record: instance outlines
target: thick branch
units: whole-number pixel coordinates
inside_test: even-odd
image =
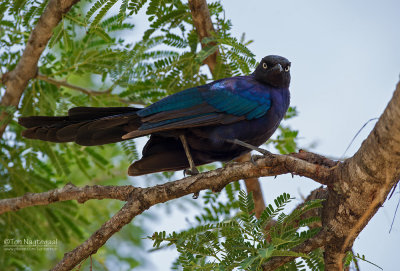
[[[112,235],[120,230],[125,225],[129,223],[135,216],[139,214],[145,210],[144,203],[138,200],[134,200],[133,196],[119,211],[98,230],[82,244],[73,250],[69,252],[64,254],[64,258],[51,270],[55,271],[62,270],[70,270],[87,258],[91,255],[97,252],[98,249],[103,246],[106,242]],[[137,196],[134,197],[137,199]]]
[[[127,201],[129,196],[132,191],[139,189],[132,186],[86,186],[81,188],[69,183],[62,188],[56,189],[41,193],[28,193],[21,197],[0,200],[0,214],[10,211],[14,211],[31,206],[43,205],[47,205],[55,202],[72,200],[76,200],[80,203],[83,203],[91,199],[116,199],[124,201]]]
[[[207,37],[211,37],[215,31],[211,19],[210,14],[206,0],[188,0],[189,6],[192,15],[193,23],[196,28],[197,33],[200,41]],[[212,74],[214,74],[215,67],[216,67],[218,50],[216,52],[204,60],[204,64],[208,65],[209,68]],[[214,45],[216,44],[209,44],[207,45],[201,42],[202,48],[207,46]]]
[[[27,85],[30,79],[35,78],[37,71],[37,64],[40,57],[53,33],[53,30],[61,20],[63,15],[67,13],[73,5],[77,3],[80,0],[50,0],[45,10],[39,19],[37,24],[33,30],[26,45],[25,49],[15,69],[3,75],[2,80],[6,87],[6,91],[0,102],[0,106],[12,106],[17,107],[23,92]],[[8,123],[6,120],[10,117],[4,110],[0,116],[0,138],[5,130]]]
[[[355,239],[373,216],[382,205],[391,189],[400,180],[400,84],[399,82],[391,100],[373,130],[353,157],[340,164],[334,169],[335,183],[331,188],[326,205],[323,212],[323,224],[325,229],[335,237],[325,246],[325,258],[326,270],[335,270],[342,269],[342,264],[345,253],[351,249]]]
[[[321,183],[329,183],[331,171],[328,167],[318,165],[307,162],[308,158],[314,161],[312,152],[308,157],[303,155],[302,159],[294,158],[293,155],[271,155],[266,157],[260,156],[256,158],[255,165],[251,162],[238,163],[230,164],[223,168],[189,177],[176,181],[157,186],[157,189],[175,191],[165,195],[164,199],[158,198],[156,193],[153,205],[206,189],[211,189],[214,191],[219,191],[229,183],[241,179],[248,179],[266,176],[274,176],[289,173],[302,176],[306,176]],[[28,193],[20,197],[0,200],[0,214],[10,211],[14,211],[31,206],[42,205],[47,205],[57,201],[77,200],[80,204],[90,199],[116,199],[126,201],[131,193],[141,190],[144,193],[151,193],[156,191],[151,188],[136,188],[132,186],[86,186],[82,188],[76,187],[72,184],[67,184],[65,187],[40,193]]]

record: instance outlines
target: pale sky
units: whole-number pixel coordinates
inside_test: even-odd
[[[297,107],[300,115],[289,122],[292,128],[300,130],[300,147],[306,147],[315,142],[314,152],[339,158],[359,129],[371,118],[379,117],[391,97],[399,78],[400,70],[400,1],[344,0],[328,1],[306,0],[302,1],[222,0],[226,13],[226,17],[231,19],[233,24],[233,33],[239,38],[244,31],[247,38],[255,41],[249,47],[256,55],[258,60],[269,54],[277,54],[286,57],[292,62],[291,105]],[[397,192],[379,211],[356,240],[354,250],[385,270],[398,270],[398,255],[400,240],[400,213],[396,218],[392,233],[388,233],[395,209],[400,196]],[[319,186],[313,181],[298,177],[292,178],[286,175],[275,178],[262,178],[262,186],[265,199],[269,202],[282,193],[286,191],[300,200],[300,195],[307,196],[310,190]],[[170,214],[162,215],[160,221],[155,221],[149,226],[156,231],[164,230],[171,231],[187,227],[185,217],[192,218],[195,214],[175,211]],[[155,265],[153,270],[170,270],[170,265],[176,254],[171,250],[164,252],[152,253],[150,260]],[[353,155],[372,128],[375,122],[371,122],[359,135],[347,153],[347,157]],[[139,16],[133,20],[137,27],[136,34],[141,31],[144,17]],[[361,270],[380,270],[373,266],[361,262]]]

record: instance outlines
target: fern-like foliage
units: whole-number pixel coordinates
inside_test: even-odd
[[[305,229],[310,223],[317,221],[318,217],[303,219],[304,214],[313,209],[322,207],[321,200],[315,200],[307,202],[300,208],[296,209],[288,215],[283,212],[284,208],[292,199],[289,194],[284,193],[274,200],[274,207],[270,204],[263,212],[259,219],[254,216],[254,204],[252,195],[235,189],[234,185],[230,185],[227,194],[235,204],[236,213],[231,215],[226,213],[226,206],[220,205],[215,206],[216,197],[209,194],[205,196],[213,209],[204,209],[206,213],[202,218],[197,220],[202,224],[178,233],[174,232],[168,234],[164,231],[155,233],[149,238],[153,241],[153,245],[156,249],[174,245],[179,253],[179,257],[174,264],[175,268],[179,266],[185,270],[231,270],[235,269],[246,270],[262,270],[262,265],[274,257],[288,256],[299,257],[304,260],[300,263],[295,261],[282,267],[281,270],[287,270],[291,266],[296,268],[291,270],[302,270],[301,267],[306,265],[310,268],[322,268],[312,270],[323,270],[321,263],[321,254],[316,251],[306,254],[291,251],[291,249],[312,237],[319,232],[319,228]],[[226,214],[225,219],[221,221],[216,219],[222,212]],[[212,223],[204,223],[205,220]]]
[[[344,265],[347,267],[351,266],[352,262],[356,268],[354,268],[358,271],[358,263],[359,261],[363,261],[373,266],[378,270],[378,269],[383,270],[383,268],[382,268],[376,264],[366,259],[365,255],[361,255],[358,253],[354,253],[353,251],[349,251],[346,255],[344,261]]]

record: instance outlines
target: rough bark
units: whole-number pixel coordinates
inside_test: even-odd
[[[1,80],[6,87],[6,91],[0,102],[0,105],[5,107],[10,106],[18,107],[19,102],[23,92],[31,79],[35,77],[37,72],[37,64],[41,55],[45,48],[53,33],[53,30],[61,20],[63,15],[67,13],[73,5],[80,1],[78,0],[50,0],[46,8],[40,17],[37,24],[33,30],[26,45],[25,49],[15,69],[3,75]],[[8,125],[9,114],[3,111],[0,116],[0,138]]]
[[[40,193],[28,193],[20,197],[0,200],[0,214],[11,211],[16,211],[26,207],[43,205],[47,205],[55,202],[72,200],[76,200],[80,203],[83,203],[91,199],[115,199],[125,201],[127,201],[129,196],[134,190],[139,189],[132,186],[101,186],[97,185],[93,186],[77,187],[71,183],[69,183],[62,188]]]
[[[333,238],[325,247],[326,270],[336,270],[342,267],[343,258],[346,252],[350,250],[355,239],[373,216],[382,205],[391,189],[400,180],[400,84],[399,83],[390,102],[374,128],[355,155],[333,170],[334,183],[329,192],[328,198],[323,213],[323,221],[324,229],[332,234]]]
[[[215,31],[211,19],[210,14],[206,0],[190,0],[188,1],[192,16],[194,27],[195,25],[199,39],[201,42],[202,47],[211,46],[216,44],[205,44],[201,41],[207,37],[211,37]],[[208,65],[211,72],[213,74],[217,63],[217,59],[218,51],[204,60],[204,64]]]

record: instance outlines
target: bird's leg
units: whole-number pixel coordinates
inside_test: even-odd
[[[257,151],[263,154],[264,155],[271,155],[271,153],[270,152],[266,150],[252,145],[244,142],[240,140],[236,139],[230,140],[232,139],[226,139],[227,142],[239,145],[247,148],[253,150]]]
[[[185,170],[184,173],[188,174],[189,175],[195,175],[199,173],[199,172],[195,166],[191,155],[190,152],[186,138],[184,135],[180,135],[180,139],[181,141],[186,155],[190,166],[190,169]]]
[[[197,175],[199,172],[195,166],[191,155],[190,152],[186,138],[184,135],[180,135],[180,139],[184,148],[190,167],[190,169],[186,169],[184,170],[184,174],[191,175]],[[199,196],[199,192],[195,192],[192,197],[193,199],[197,199]]]

